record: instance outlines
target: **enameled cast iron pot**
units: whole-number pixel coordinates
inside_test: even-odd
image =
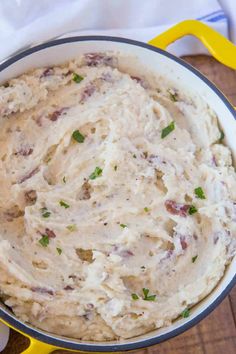
[[[202,23],[193,20],[189,20],[180,23],[152,40],[147,44],[127,39],[101,36],[69,37],[48,42],[29,49],[9,59],[0,65],[0,82],[4,81],[17,76],[33,68],[60,64],[81,54],[89,52],[117,50],[125,51],[138,57],[139,61],[149,69],[160,74],[178,85],[179,82],[187,88],[197,91],[200,95],[218,115],[220,124],[225,134],[226,143],[231,149],[235,162],[236,156],[236,113],[233,107],[219,90],[219,89],[194,68],[180,59],[168,53],[164,49],[171,43],[182,36],[190,34],[196,36],[203,42],[214,57],[231,68],[236,69],[236,47],[222,36]],[[224,299],[236,282],[236,256],[227,268],[224,276],[213,292],[192,309],[190,318],[184,319],[179,319],[167,328],[160,329],[132,339],[112,342],[86,342],[55,335],[36,328],[17,319],[13,313],[0,302],[0,320],[12,328],[23,334],[30,339],[30,346],[23,354],[48,354],[57,349],[64,349],[87,352],[118,352],[138,349],[153,345],[178,335],[196,324],[206,316]]]

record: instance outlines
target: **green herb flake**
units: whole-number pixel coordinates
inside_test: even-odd
[[[172,90],[168,89],[170,90],[167,90],[167,91],[172,102],[176,102],[179,100],[177,99],[178,97],[177,93],[172,93]]]
[[[175,123],[173,120],[168,126],[163,129],[162,130],[161,136],[162,140],[164,138],[172,132],[175,128]]]
[[[117,171],[117,165],[115,165],[114,168],[115,171]]]
[[[133,158],[137,158],[136,154],[133,154]]]
[[[85,137],[81,134],[79,130],[75,130],[72,134],[72,138],[79,143],[83,143],[85,139]]]
[[[220,136],[219,143],[223,143],[222,142],[224,139],[225,135],[223,131],[221,129],[220,132]]]
[[[149,289],[145,288],[143,288],[142,290],[143,292],[143,296],[144,294],[143,300],[148,301],[155,301],[156,299],[156,295],[148,295],[149,293]]]
[[[57,247],[56,249],[59,255],[63,254],[62,253],[62,249]]]
[[[144,207],[144,211],[147,212],[149,212],[149,208],[148,207]]]
[[[127,228],[127,225],[125,224],[120,224],[120,227],[125,228]]]
[[[77,226],[74,224],[70,225],[69,224],[66,228],[71,232],[77,231]]]
[[[136,301],[137,299],[138,301],[139,297],[137,294],[133,293],[131,295],[132,299]]]
[[[190,315],[190,311],[187,307],[186,309],[182,311],[181,316],[184,318],[188,318]]]
[[[64,175],[63,179],[63,183],[66,184],[66,177]]]
[[[66,209],[70,207],[67,203],[62,200],[59,201],[60,206],[64,207]]]
[[[45,206],[44,208],[41,208],[42,217],[47,218],[51,215],[51,212],[49,211],[48,210]]]
[[[96,179],[96,178],[101,176],[103,171],[100,167],[96,167],[94,171],[94,172],[91,173],[89,177],[89,179],[93,180]]]
[[[188,211],[189,215],[191,215],[197,212],[198,211],[196,207],[193,205],[190,206]]]
[[[197,255],[193,257],[192,258],[192,263],[194,263],[198,257],[198,255]]]
[[[197,198],[202,199],[206,199],[203,189],[200,187],[198,187],[194,189],[195,194]]]
[[[206,199],[206,197],[203,191],[202,187],[198,187],[194,189],[195,196],[200,199]]]
[[[76,73],[73,73],[72,80],[77,83],[79,83],[85,78],[81,76]]]
[[[49,243],[49,237],[46,235],[42,235],[42,237],[39,241],[39,242],[43,247],[47,247]]]

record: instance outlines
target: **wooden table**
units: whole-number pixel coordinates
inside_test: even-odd
[[[224,354],[236,354],[236,288],[234,288],[229,295],[213,313],[196,326],[183,334],[169,341],[147,349],[137,351],[135,354]],[[184,59],[196,67],[219,87],[233,104],[236,106],[236,72],[225,67],[217,62],[212,58],[205,56],[197,56],[193,57],[185,57]],[[22,336],[12,331],[8,345],[2,354],[17,354],[27,347],[28,340]],[[66,351],[56,351],[57,354],[66,354]],[[32,353],[35,354],[42,354],[40,353]]]

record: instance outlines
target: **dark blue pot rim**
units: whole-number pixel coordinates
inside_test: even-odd
[[[124,343],[117,341],[116,345],[112,343],[103,344],[98,342],[85,344],[77,342],[72,339],[54,337],[53,335],[34,328],[22,322],[16,318],[6,310],[0,308],[0,318],[19,331],[42,342],[58,347],[66,349],[88,352],[109,352],[126,351],[144,348],[163,342],[180,334],[189,329],[210,314],[222,301],[225,298],[236,283],[236,273],[228,285],[218,297],[202,312],[191,320],[168,333],[154,336],[148,339],[145,339],[134,342],[135,338],[131,339],[131,343]],[[51,47],[67,43],[87,41],[108,41],[126,43],[130,45],[141,47],[160,54],[171,59],[187,69],[206,83],[209,88],[213,90],[224,103],[235,119],[236,119],[236,113],[234,108],[227,99],[216,86],[197,70],[181,59],[161,49],[157,48],[145,43],[123,38],[106,36],[77,36],[54,40],[35,46],[20,53],[0,64],[0,72],[21,59],[34,53],[45,49]]]

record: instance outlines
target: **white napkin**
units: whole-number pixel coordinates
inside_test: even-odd
[[[8,341],[9,337],[9,328],[4,325],[1,322],[0,324],[0,352],[4,349]]]
[[[135,39],[146,42],[172,25],[184,19],[198,19],[205,22],[224,35],[228,37],[228,27],[227,18],[223,9],[224,3],[230,4],[226,9],[235,9],[236,0],[220,0],[221,5],[215,0],[111,0],[42,0],[38,1],[24,0],[0,0],[0,40],[1,46],[0,61],[12,54],[27,47],[59,36],[69,32],[75,32],[72,34],[99,34],[120,36]],[[195,39],[191,37],[185,37],[170,47],[170,51],[178,55],[205,53],[204,47]],[[231,33],[236,36],[236,24]],[[234,14],[236,19],[236,9]]]
[[[38,1],[26,0],[0,0],[0,41],[1,45],[0,56],[1,61],[18,51],[38,43],[60,36],[76,35],[97,34],[110,35],[124,37],[146,42],[176,23],[185,19],[195,19],[202,20],[225,36],[229,36],[228,27],[228,19],[229,19],[231,39],[236,41],[236,0],[190,0],[92,0],[42,0]],[[169,50],[177,55],[206,53],[206,50],[199,41],[191,37],[186,37],[170,46]],[[0,324],[0,352],[4,348],[9,336],[8,328]]]

